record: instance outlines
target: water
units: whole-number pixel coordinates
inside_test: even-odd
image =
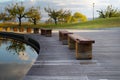
[[[0,37],[0,80],[22,80],[23,78],[30,68],[35,60],[36,60],[37,56],[38,56],[35,50],[31,47],[30,46],[18,41],[10,39],[8,39]]]

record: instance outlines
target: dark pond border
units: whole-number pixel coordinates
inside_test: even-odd
[[[10,32],[0,32],[0,36],[7,38],[9,38],[17,40],[29,45],[35,49],[38,54],[39,54],[40,49],[40,45],[39,42],[38,42],[30,37],[30,36],[23,34],[16,33]]]

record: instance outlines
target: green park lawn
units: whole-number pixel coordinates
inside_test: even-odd
[[[42,27],[46,28],[61,29],[96,29],[105,28],[109,28],[120,27],[120,17],[116,17],[118,18],[111,18],[101,19],[97,19],[85,22],[76,23],[62,24],[56,24],[58,25],[52,24],[43,24],[43,23],[35,25],[26,23],[23,24],[23,22],[21,27],[33,27],[44,28]],[[0,23],[0,27],[18,27],[18,24],[8,23]]]

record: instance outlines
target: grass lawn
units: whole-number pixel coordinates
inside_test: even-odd
[[[22,27],[33,27],[44,28],[42,27],[46,28],[61,29],[94,29],[107,28],[120,27],[120,17],[116,17],[118,18],[114,18],[100,19],[95,19],[93,22],[93,20],[85,22],[78,23],[64,24],[56,24],[58,25],[52,24],[39,24],[35,25],[31,24],[22,24]],[[8,23],[10,24],[6,23],[8,24],[4,23],[0,23],[0,27],[18,27],[18,25],[16,24]]]

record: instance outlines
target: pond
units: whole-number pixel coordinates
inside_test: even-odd
[[[22,80],[25,75],[31,67],[33,63],[36,59],[38,55],[36,51],[30,46],[26,44],[16,40],[6,38],[0,37],[0,80]]]

